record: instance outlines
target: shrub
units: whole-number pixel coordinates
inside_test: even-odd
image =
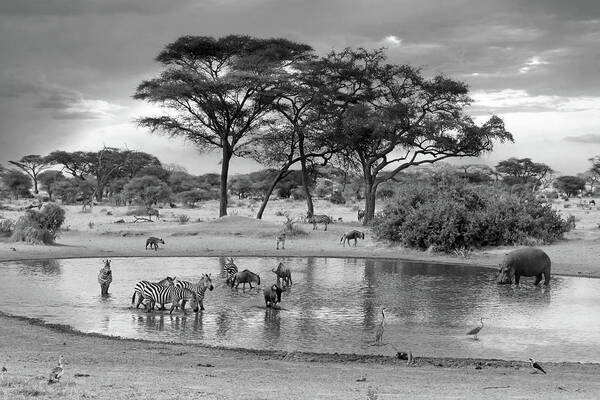
[[[467,251],[484,246],[491,246],[536,243],[549,243],[561,238],[563,234],[573,228],[573,221],[565,220],[547,204],[531,196],[523,197],[512,196],[495,187],[467,184],[457,180],[436,185],[407,185],[400,190],[397,198],[375,217],[373,230],[377,238],[401,243],[405,246],[422,249],[430,249],[451,253],[456,250]]]
[[[63,224],[65,217],[65,211],[59,206],[53,203],[49,203],[43,206],[42,211],[32,210],[26,210],[25,215],[17,219],[11,239],[13,241],[23,241],[35,244],[50,244],[54,242],[59,233],[60,226]]]
[[[187,224],[185,223],[189,222],[190,218],[188,215],[184,214],[179,214],[177,217],[177,221],[181,224]]]
[[[15,224],[13,220],[9,219],[0,219],[0,235],[3,236],[9,236],[13,231]]]

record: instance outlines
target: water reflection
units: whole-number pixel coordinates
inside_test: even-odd
[[[111,285],[109,296],[103,297],[98,294],[97,272],[100,261],[96,259],[47,260],[3,263],[5,284],[0,294],[1,309],[43,319],[53,323],[69,324],[80,330],[128,337],[242,347],[329,352],[378,353],[390,354],[395,348],[410,349],[422,355],[521,359],[524,353],[532,356],[541,355],[548,360],[600,361],[600,312],[600,280],[554,277],[549,288],[534,287],[528,279],[519,286],[495,285],[495,270],[382,260],[303,258],[241,258],[234,260],[240,269],[249,269],[261,275],[263,287],[276,281],[271,269],[281,262],[292,271],[294,284],[282,293],[282,310],[266,309],[261,288],[233,290],[225,285],[225,277],[220,275],[226,258],[139,258],[113,259],[112,267],[119,271]],[[130,308],[134,285],[141,280],[157,281],[169,275],[196,282],[203,273],[213,273],[215,290],[206,292],[205,311],[195,314],[189,308],[186,316],[180,310],[148,313]],[[372,346],[375,328],[380,321],[380,306],[385,306],[387,324],[382,346]],[[485,317],[485,326],[476,342],[464,334],[478,324],[481,317]]]
[[[59,260],[51,259],[47,260],[25,260],[18,263],[20,273],[26,276],[38,276],[42,275],[49,276],[57,276],[61,274],[61,265]]]

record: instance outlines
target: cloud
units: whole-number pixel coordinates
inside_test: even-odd
[[[563,139],[566,141],[583,143],[600,144],[600,134],[583,134],[585,135],[573,136],[568,136]]]
[[[125,1],[119,0],[24,0],[2,0],[0,3],[0,14],[18,16],[38,16],[43,15],[66,16],[93,14],[103,14],[107,15],[122,14],[155,14],[167,12],[175,8],[188,4],[189,1],[180,0],[174,1],[146,0],[129,0]]]
[[[33,99],[32,104],[34,108],[45,110],[49,110],[53,118],[58,119],[102,119],[111,117],[113,113],[123,108],[122,106],[99,99],[93,99],[85,98],[80,92],[54,84],[42,79],[38,80],[26,80],[21,77],[10,77],[5,74],[0,82],[0,96],[11,99],[22,98]]]
[[[600,98],[594,97],[568,97],[553,95],[531,95],[526,90],[518,89],[506,89],[497,91],[474,91],[471,96],[474,101],[471,107],[471,111],[475,114],[482,114],[492,113],[497,114],[511,112],[511,113],[526,112],[571,112],[595,110],[600,111]]]

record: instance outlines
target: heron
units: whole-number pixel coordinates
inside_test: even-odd
[[[59,382],[64,372],[64,369],[62,363],[64,359],[64,355],[62,353],[59,357],[58,364],[56,367],[54,367],[50,373],[48,383],[50,383]]]
[[[538,371],[540,371],[545,374],[546,374],[545,370],[542,368],[540,364],[536,362],[533,358],[529,358],[530,363],[532,368],[534,369],[534,373],[538,373]]]
[[[380,323],[377,328],[375,336],[376,343],[377,345],[381,345],[382,343],[382,339],[385,327],[385,315],[384,310],[385,312],[385,307],[382,307],[381,311],[382,317],[382,319]]]
[[[468,333],[467,331],[466,335],[474,335],[474,340],[477,340],[477,334],[480,332],[484,325],[483,322],[484,318],[482,317],[480,318],[481,324],[481,326],[473,328]]]

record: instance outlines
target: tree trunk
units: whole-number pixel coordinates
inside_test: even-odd
[[[306,198],[307,204],[307,216],[311,217],[314,213],[314,207],[311,194],[309,188],[309,180],[307,168],[306,163],[306,158],[303,144],[304,142],[303,138],[300,138],[298,145],[301,161],[302,179],[302,183],[304,190]]]
[[[368,186],[365,190],[365,212],[363,221],[363,225],[368,225],[372,221],[374,217],[376,197],[376,187]]]
[[[227,216],[228,194],[228,176],[229,164],[232,156],[227,143],[223,148],[223,153],[221,173],[220,180],[220,204],[219,217]]]
[[[36,178],[34,176],[33,179],[32,178],[34,185],[34,192],[36,195],[39,194],[38,187],[38,182]]]
[[[257,219],[262,219],[263,214],[267,204],[274,189],[278,182],[283,178],[284,174],[288,171],[290,165],[286,165],[285,167],[280,170],[270,186],[265,194],[265,196],[262,203],[260,208],[257,214]]]

